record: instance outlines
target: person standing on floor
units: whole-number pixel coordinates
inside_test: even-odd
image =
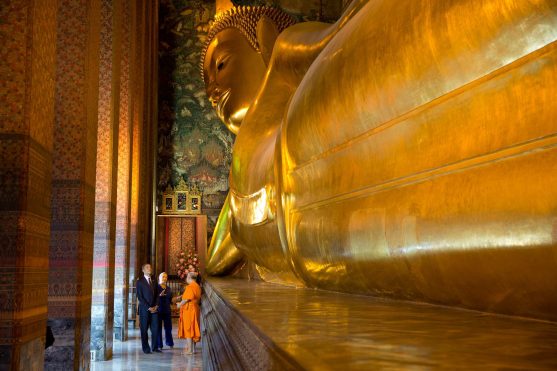
[[[154,352],[161,352],[157,345],[158,325],[158,307],[159,297],[158,286],[151,277],[152,269],[150,264],[145,264],[142,266],[143,276],[138,279],[136,285],[136,291],[139,304],[139,312],[141,339],[143,352],[147,354]],[[148,336],[148,331],[149,327],[151,331],[151,344],[152,348],[149,347]]]
[[[200,342],[200,329],[199,325],[200,317],[200,312],[199,301],[201,297],[201,288],[195,281],[195,272],[188,272],[186,280],[187,285],[185,291],[181,297],[182,301],[178,305],[180,308],[180,313],[178,333],[178,337],[186,340],[185,354],[193,354],[195,351],[195,343]]]
[[[165,339],[166,345],[172,348],[174,345],[172,334],[171,304],[172,298],[172,289],[167,285],[168,277],[167,272],[162,272],[158,278],[159,303],[158,312],[158,326],[157,345],[158,349],[163,349],[162,333],[164,324]]]

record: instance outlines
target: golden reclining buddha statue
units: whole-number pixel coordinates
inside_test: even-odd
[[[545,0],[442,0],[430,1],[354,0],[335,24],[308,22],[296,24],[278,9],[253,7],[235,8],[218,15],[209,33],[202,64],[207,93],[221,120],[237,136],[233,151],[229,196],[220,216],[209,252],[208,274],[229,274],[244,257],[256,264],[261,274],[315,288],[428,302],[557,321],[557,1]]]

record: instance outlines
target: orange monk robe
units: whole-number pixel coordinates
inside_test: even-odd
[[[178,334],[178,338],[192,338],[194,342],[198,342],[200,339],[200,328],[199,324],[200,318],[200,311],[199,302],[201,295],[201,287],[194,281],[188,285],[182,297],[182,300],[191,300],[180,307],[180,312]]]

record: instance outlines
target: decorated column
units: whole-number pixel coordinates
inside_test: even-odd
[[[45,351],[45,370],[87,370],[90,365],[90,340],[91,298],[96,156],[99,83],[99,65],[100,5],[99,0],[59,0],[57,21],[56,96],[53,158],[51,235],[48,284],[49,288],[48,307],[48,318],[56,339],[55,345]]]
[[[91,360],[100,361],[111,359],[112,353],[114,313],[114,296],[116,205],[118,150],[119,102],[120,94],[120,47],[122,16],[122,5],[120,0],[101,0],[101,28],[100,51],[97,149],[95,202],[95,220],[91,322]]]
[[[44,344],[47,313],[48,271],[48,253],[50,237],[50,212],[52,153],[52,131],[54,123],[54,87],[56,44],[56,2],[19,1],[7,0],[0,5],[0,31],[2,43],[0,50],[0,156],[0,259],[0,295],[2,303],[0,307],[0,370],[40,370],[43,366]]]
[[[156,122],[155,113],[157,84],[156,72],[157,66],[157,23],[158,1],[132,3],[132,11],[134,22],[132,34],[132,53],[134,64],[131,70],[132,132],[130,218],[130,282],[139,275],[141,264],[151,260],[150,252],[154,240],[152,232],[152,219],[154,211],[153,199],[154,183],[154,149],[158,146],[155,132]]]
[[[134,21],[132,27],[132,57],[135,62],[130,70],[131,74],[131,101],[132,105],[131,114],[131,145],[130,162],[131,170],[130,215],[130,230],[129,234],[130,238],[130,258],[128,283],[130,283],[136,278],[139,273],[138,252],[138,247],[141,241],[141,237],[138,233],[139,197],[140,170],[141,138],[144,109],[144,77],[144,65],[140,62],[145,58],[143,53],[145,40],[142,28],[145,21],[145,10],[138,6],[137,2],[132,2],[132,12],[134,15]]]
[[[118,145],[118,168],[117,191],[116,224],[115,259],[114,306],[114,332],[115,338],[121,341],[127,341],[128,302],[129,247],[130,179],[131,126],[130,119],[130,67],[131,13],[130,2],[124,1],[122,5],[121,59],[120,64],[120,87]]]

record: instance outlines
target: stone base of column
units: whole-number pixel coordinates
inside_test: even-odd
[[[53,371],[78,369],[82,370],[90,368],[90,319],[88,318],[81,320],[73,318],[57,318],[48,320],[48,325],[51,326],[55,340],[54,345],[45,350],[44,365],[44,371]]]
[[[55,341],[53,345],[45,350],[44,365],[44,371],[66,369],[73,369],[75,348],[74,339],[74,330],[75,324],[73,319],[57,319],[55,320],[49,320],[48,324],[52,329]]]
[[[113,352],[112,347],[113,334],[110,328],[112,324],[110,320],[108,320],[112,314],[104,305],[92,305],[91,330],[91,361],[104,361],[112,359]]]
[[[43,359],[37,356],[42,354],[44,350],[44,343],[42,339],[35,339],[16,346],[4,345],[0,346],[0,370],[6,370],[10,369],[17,370],[40,370],[43,366]],[[12,368],[15,364],[12,363],[14,355],[19,359],[19,363],[14,366],[17,368]],[[18,356],[14,353],[19,353],[19,356]]]
[[[114,339],[121,341],[128,341],[127,324],[127,300],[123,300],[128,298],[121,293],[121,290],[115,289],[114,314]]]
[[[123,342],[128,340],[127,333],[122,327],[114,327],[114,336],[116,340],[121,341]]]

